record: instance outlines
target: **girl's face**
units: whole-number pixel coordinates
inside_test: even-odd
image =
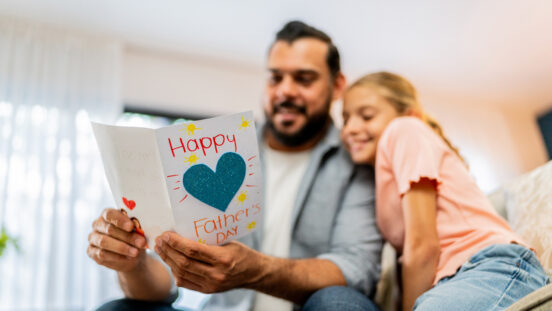
[[[386,126],[395,118],[399,116],[399,114],[391,103],[377,92],[374,88],[360,85],[352,88],[344,96],[343,114],[344,124],[341,134],[342,139],[354,163],[361,164],[369,164],[374,165],[375,161],[377,144]]]

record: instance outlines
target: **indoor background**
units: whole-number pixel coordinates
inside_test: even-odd
[[[121,296],[114,274],[98,266],[86,256],[87,238],[92,222],[104,207],[113,205],[89,123],[90,119],[110,123],[120,122],[122,111],[144,112],[175,117],[206,117],[252,110],[258,120],[262,120],[262,95],[266,74],[264,62],[275,32],[289,20],[298,19],[324,30],[332,37],[341,52],[343,70],[350,83],[365,73],[382,70],[399,73],[413,82],[427,111],[441,122],[445,132],[467,160],[472,174],[484,192],[489,193],[504,183],[546,163],[550,158],[552,140],[552,2],[544,0],[392,1],[214,1],[162,0],[158,1],[104,0],[0,0],[0,227],[17,240],[18,250],[10,243],[0,258],[0,310],[88,310],[108,300]],[[332,111],[339,124],[339,102]]]

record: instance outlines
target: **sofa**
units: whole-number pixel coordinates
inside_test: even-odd
[[[551,161],[503,185],[487,196],[499,214],[503,216],[520,236],[536,250],[540,261],[552,280],[552,161]],[[382,262],[382,276],[378,284],[375,301],[383,311],[391,311],[400,310],[400,295],[396,262],[397,254],[387,242],[383,249]],[[510,307],[508,311],[532,310],[530,311],[552,310],[552,283],[525,297]]]

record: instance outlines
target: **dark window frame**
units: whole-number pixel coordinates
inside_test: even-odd
[[[171,120],[172,121],[179,119],[186,119],[194,121],[214,117],[209,115],[190,113],[180,113],[172,111],[160,109],[150,108],[146,108],[140,105],[130,104],[124,104],[123,113],[136,113],[154,116],[157,117],[163,117]]]

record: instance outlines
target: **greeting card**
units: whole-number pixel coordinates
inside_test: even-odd
[[[262,175],[255,127],[251,111],[232,115],[190,122],[156,129],[116,126],[92,123],[93,129],[102,158],[106,175],[116,203],[135,223],[136,231],[144,235],[151,247],[155,238],[164,231],[172,230],[189,239],[208,244],[223,244],[253,232],[262,220]]]

